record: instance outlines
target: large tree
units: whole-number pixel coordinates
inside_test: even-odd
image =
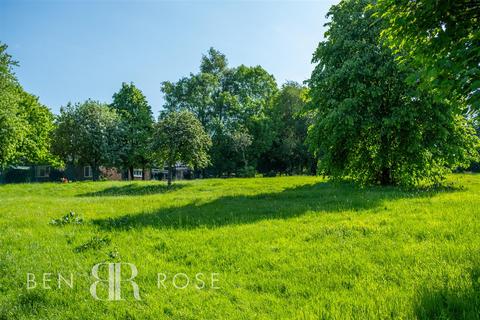
[[[41,104],[36,97],[24,91],[18,82],[13,71],[13,67],[18,65],[6,51],[8,46],[0,43],[0,169],[19,163],[46,163],[57,164],[56,159],[50,154],[51,134],[53,127],[53,116],[49,109]]]
[[[224,111],[227,116],[226,121],[233,123],[234,128],[244,128],[248,134],[252,136],[252,144],[247,148],[246,153],[250,163],[256,167],[259,157],[271,146],[273,139],[272,122],[268,115],[278,90],[276,82],[273,76],[260,66],[250,67],[242,65],[229,70],[226,75],[224,81],[224,97],[223,106],[227,108]]]
[[[208,73],[201,73],[197,74],[191,74],[190,76],[182,78],[175,83],[167,81],[162,83],[162,88],[165,98],[164,109],[171,111],[186,110],[192,112],[199,120],[208,131],[212,131],[212,120],[216,114],[215,106],[218,93],[220,90],[220,80],[217,75]]]
[[[378,0],[372,8],[376,13],[377,17],[383,21],[382,37],[393,50],[399,61],[408,65],[414,64],[415,70],[410,77],[411,81],[416,81],[425,88],[431,90],[437,97],[452,101],[462,100],[467,102],[473,110],[480,111],[480,2],[476,0],[420,0],[416,1],[406,0]]]
[[[55,129],[53,132],[52,152],[60,158],[65,164],[77,164],[79,159],[79,140],[77,139],[78,133],[78,104],[74,106],[71,102],[65,106],[60,108],[60,113],[55,118]]]
[[[153,131],[153,118],[151,108],[142,92],[132,83],[122,83],[121,89],[113,95],[113,102],[111,105],[118,113],[122,118],[118,140],[119,142],[117,151],[120,161],[119,165],[128,170],[130,178],[133,179],[133,173],[134,167],[138,166],[144,169],[151,164],[150,141]],[[143,170],[142,179],[145,179],[145,170]]]
[[[26,125],[25,121],[17,116],[18,112],[19,95],[17,89],[4,81],[0,81],[0,105],[0,170],[18,161],[18,149],[24,137],[26,130]]]
[[[112,109],[106,104],[90,100],[88,100],[82,103],[78,103],[74,105],[70,104],[60,110],[60,114],[56,120],[55,141],[53,150],[58,155],[67,163],[86,165],[91,166],[93,173],[93,180],[98,180],[100,171],[99,166],[111,166],[117,162],[117,154],[118,136],[120,124],[120,118],[116,111]]]
[[[309,121],[308,115],[303,112],[305,108],[308,89],[295,82],[287,82],[282,87],[278,95],[275,97],[273,105],[267,116],[272,120],[272,127],[274,138],[272,145],[262,156],[260,170],[265,173],[298,174],[310,171],[313,166],[314,160],[305,143]]]
[[[52,135],[55,128],[54,123],[54,116],[50,110],[39,102],[37,97],[23,91],[20,93],[21,99],[19,105],[19,114],[27,124],[27,128],[23,133],[23,138],[19,146],[18,155],[20,159],[27,163],[46,163],[54,165],[58,165],[61,163],[51,154]]]
[[[444,104],[415,86],[406,84],[406,79],[410,72],[398,66],[391,51],[380,43],[380,34],[383,25],[381,20],[372,17],[372,11],[365,9],[370,2],[365,0],[349,0],[332,7],[327,15],[331,18],[325,35],[326,40],[320,43],[314,55],[313,62],[317,64],[309,81],[311,97],[310,107],[315,115],[315,121],[309,132],[310,147],[320,157],[320,169],[322,173],[336,177],[350,177],[365,183],[396,184],[413,184],[422,180],[437,181],[449,169],[467,165],[478,154],[474,147],[479,143],[472,127],[463,114],[466,105],[459,103]]]
[[[229,68],[226,56],[211,47],[207,54],[202,57],[200,72],[181,79],[177,83],[167,82],[162,83],[162,90],[165,95],[165,110],[170,111],[188,110],[193,113],[200,121],[213,140],[213,146],[211,150],[212,166],[211,170],[217,176],[244,171],[247,163],[255,166],[261,154],[270,147],[273,139],[270,120],[267,116],[267,112],[271,105],[277,90],[275,79],[260,66],[250,67],[242,65],[235,68]],[[241,148],[235,146],[235,138],[239,138],[242,142],[251,141],[247,146],[244,142]]]
[[[251,145],[253,138],[244,127],[238,126],[232,123],[224,123],[220,121],[216,121],[214,125],[215,129],[212,138],[212,145],[210,152],[212,163],[211,172],[217,176],[230,176],[235,173],[238,176],[246,176],[248,171],[254,171],[254,169],[249,163],[247,152]]]
[[[168,168],[168,185],[170,186],[172,182],[173,171],[176,165],[180,163],[195,168],[205,168],[209,163],[208,150],[211,145],[210,137],[206,133],[199,120],[190,111],[182,111],[178,112],[172,112],[164,113],[155,126],[155,130],[152,145],[151,147],[156,159],[160,163],[164,163]]]

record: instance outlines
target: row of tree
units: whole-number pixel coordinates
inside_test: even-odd
[[[199,73],[183,78],[176,82],[163,82],[161,89],[165,96],[164,108],[156,122],[146,98],[134,84],[123,83],[119,91],[113,95],[113,101],[109,104],[91,100],[62,107],[55,118],[46,107],[40,105],[37,99],[23,92],[12,70],[16,64],[6,52],[3,44],[2,49],[2,65],[6,69],[1,78],[32,99],[31,104],[23,108],[25,122],[32,126],[30,146],[37,148],[35,153],[25,147],[25,142],[18,142],[14,153],[0,163],[3,168],[9,165],[38,163],[88,165],[92,167],[94,180],[99,179],[100,166],[122,168],[133,178],[133,169],[168,166],[170,179],[175,164],[182,163],[191,166],[199,176],[252,176],[258,171],[268,175],[283,174],[298,174],[315,171],[315,162],[304,143],[307,131],[308,119],[303,113],[308,89],[294,82],[288,82],[279,89],[274,78],[259,66],[229,68],[226,57],[212,48],[202,59]],[[14,131],[26,132],[24,128],[16,126],[14,130],[2,126],[13,138],[23,138]],[[32,103],[45,113],[41,120],[36,114]],[[19,111],[10,111],[3,119],[11,119]],[[0,148],[4,150],[10,144],[2,144]],[[7,105],[12,106],[6,99],[2,99]],[[10,143],[14,142],[1,134]],[[19,102],[18,109],[24,105]]]
[[[273,76],[260,66],[248,67],[243,65],[233,68],[229,68],[226,56],[212,48],[202,58],[199,73],[192,74],[175,82],[164,82],[161,89],[165,96],[165,112],[188,110],[196,116],[212,139],[212,147],[210,151],[211,166],[206,173],[216,176],[229,176],[233,174],[240,176],[252,176],[256,170],[265,174],[286,173],[291,175],[315,171],[315,162],[313,156],[308,152],[305,141],[309,118],[303,114],[307,93],[307,88],[293,82],[288,82],[279,89]]]
[[[141,92],[132,84],[123,84],[121,90],[115,94],[112,105],[89,100],[83,103],[70,104],[60,110],[60,114],[56,118],[51,151],[67,164],[74,164],[88,165],[92,168],[94,181],[98,179],[100,166],[122,168],[128,171],[128,175],[132,179],[134,168],[140,167],[144,168],[164,165],[168,166],[168,184],[172,182],[172,173],[176,163],[181,163],[198,168],[204,168],[209,164],[208,157],[208,149],[211,143],[209,138],[198,120],[192,113],[186,111],[166,113],[155,123],[152,117],[150,108]]]

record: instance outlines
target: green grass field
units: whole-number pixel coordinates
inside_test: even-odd
[[[180,181],[170,191],[160,182],[101,182],[93,183],[1,185],[0,193],[0,319],[328,319],[480,319],[480,175],[451,175],[449,180],[451,187],[434,190],[406,190],[398,188],[359,188],[349,184],[334,184],[317,177],[294,177]],[[101,262],[122,262],[135,264],[139,272],[134,281],[139,285],[141,301],[134,300],[130,284],[122,284],[123,301],[97,301],[90,294],[92,266]],[[157,273],[169,275],[184,273],[192,280],[185,289],[175,289],[169,279],[159,289],[157,281]],[[196,273],[218,273],[217,289],[207,286],[200,290],[193,286]],[[71,210],[84,219],[82,223],[52,224],[52,220],[66,215]],[[75,276],[73,288],[56,284],[58,274]],[[35,274],[38,287],[27,290],[26,273]],[[42,273],[52,273],[51,290],[43,289]],[[106,287],[102,285],[99,295],[106,298]]]

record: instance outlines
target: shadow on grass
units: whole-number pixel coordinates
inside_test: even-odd
[[[159,184],[145,185],[133,183],[123,186],[116,186],[107,188],[99,191],[86,193],[77,195],[79,197],[84,197],[121,196],[134,196],[149,195],[165,193],[174,191],[179,190],[186,186],[185,184],[181,184],[177,183],[169,187],[164,183],[157,183]]]
[[[418,319],[480,319],[480,268],[476,267],[470,274],[471,282],[471,287],[463,289],[457,290],[451,288],[445,287],[438,290],[424,290],[419,296],[415,308],[415,314]]]
[[[338,212],[348,210],[360,211],[375,208],[382,210],[387,209],[382,206],[385,200],[392,200],[402,198],[408,198],[427,197],[439,192],[454,191],[449,189],[443,190],[404,190],[393,187],[383,187],[359,188],[352,184],[323,182],[289,189],[276,193],[267,193],[249,196],[228,196],[219,198],[207,203],[203,202],[199,198],[186,206],[162,208],[153,212],[138,212],[115,218],[101,219],[94,220],[93,223],[106,230],[113,229],[125,230],[143,227],[187,229],[202,227],[212,228],[229,225],[252,223],[260,220],[271,219],[284,219],[299,216],[309,211],[332,212]]]

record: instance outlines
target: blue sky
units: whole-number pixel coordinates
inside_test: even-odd
[[[279,85],[287,80],[302,81],[308,78],[313,67],[310,61],[318,42],[323,39],[325,16],[330,6],[338,1],[329,0],[314,2],[284,1],[247,2],[233,1],[185,2],[133,1],[8,1],[0,0],[0,41],[9,45],[9,51],[20,64],[16,71],[19,80],[27,91],[40,97],[40,101],[56,112],[69,101],[76,102],[90,98],[110,103],[112,95],[120,88],[122,82],[133,82],[144,92],[156,116],[161,108],[163,101],[160,85],[165,80],[174,81],[198,70],[201,56],[212,46],[227,55],[230,66],[244,65],[260,65],[274,75]]]

